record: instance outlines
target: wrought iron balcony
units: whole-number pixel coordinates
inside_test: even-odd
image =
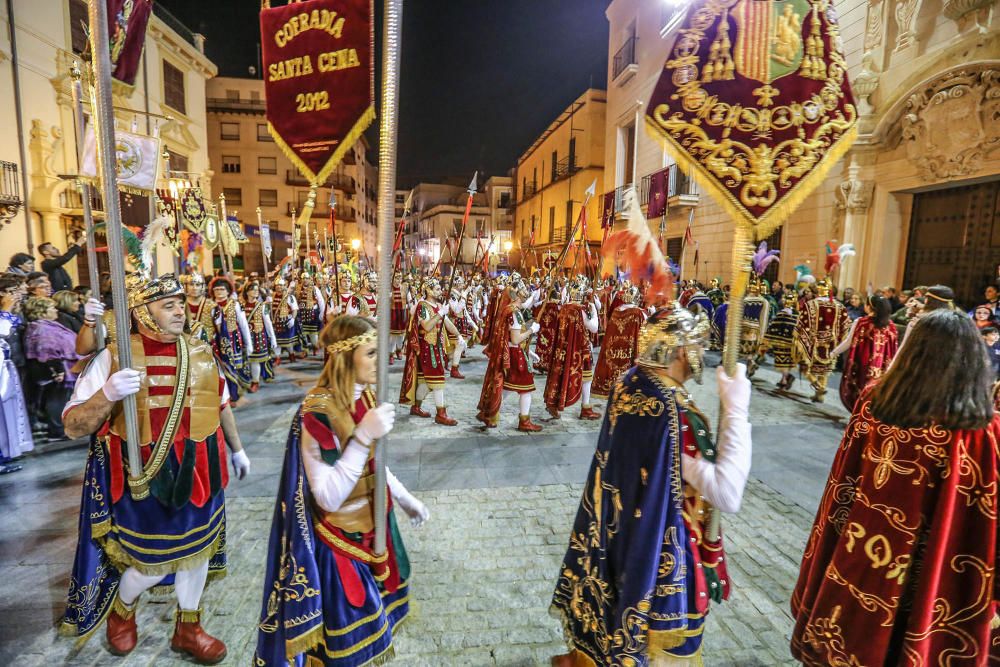
[[[519,202],[522,203],[534,196],[538,191],[538,183],[534,181],[526,183],[521,192]]]
[[[612,80],[616,80],[621,75],[631,66],[636,65],[636,38],[633,34],[625,42],[615,55],[613,59]]]
[[[638,194],[640,205],[647,206],[650,198],[650,188],[653,177],[664,172],[669,172],[667,178],[667,206],[692,206],[697,204],[699,200],[699,194],[696,185],[689,175],[680,169],[674,164],[656,172],[644,176],[639,183]]]
[[[18,212],[24,203],[19,191],[18,168],[16,163],[0,161],[0,226],[11,221]]]

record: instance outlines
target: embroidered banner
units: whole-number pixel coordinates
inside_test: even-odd
[[[307,0],[271,8],[266,5],[260,15],[262,50],[268,126],[273,139],[313,185],[321,185],[375,117],[373,102],[372,11],[371,0]]]
[[[107,11],[109,27],[110,49],[110,57],[112,68],[112,77],[130,86],[134,85],[144,46],[147,27],[153,4],[152,0],[107,0]]]
[[[647,107],[647,126],[665,141],[667,149],[723,206],[730,215],[751,225],[758,240],[771,234],[820,183],[828,170],[850,147],[856,136],[857,114],[846,71],[836,13],[829,0],[696,0],[688,9]]]
[[[118,189],[138,195],[149,195],[155,190],[160,152],[160,142],[159,138],[115,130],[114,134],[116,154],[116,172]],[[92,123],[85,130],[83,155],[80,166],[80,175],[83,179],[95,184],[99,182],[98,172],[96,139]]]

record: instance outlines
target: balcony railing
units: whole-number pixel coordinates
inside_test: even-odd
[[[75,210],[82,210],[83,206],[83,198],[80,190],[76,187],[68,187],[59,192],[59,204],[60,208]],[[103,200],[98,188],[89,188],[91,203],[91,209],[94,211],[103,211]]]
[[[153,14],[173,30],[182,38],[193,46],[197,46],[193,31],[192,31],[162,5],[162,3],[153,3]]]
[[[567,177],[577,172],[581,169],[576,163],[575,156],[568,156],[557,162],[553,181],[557,181]]]
[[[529,199],[536,194],[538,190],[538,186],[537,182],[529,182],[523,187],[523,191],[520,193],[520,202],[522,203]]]
[[[265,102],[262,98],[257,100],[251,99],[210,98],[206,98],[206,106],[208,111],[225,111],[255,113],[263,113],[265,110]],[[232,138],[239,139],[238,135]],[[223,135],[223,139],[228,138]]]
[[[356,190],[356,184],[354,179],[344,174],[331,174],[322,185],[325,187],[330,187],[341,190],[348,194],[354,194]],[[297,170],[289,168],[286,172],[286,185],[307,187],[311,183]]]
[[[650,185],[654,176],[664,172],[668,172],[666,197],[669,201],[679,196],[698,194],[695,184],[688,174],[682,171],[675,164],[669,166],[662,170],[644,176],[640,182],[638,196],[641,205],[647,205],[650,197]]]
[[[633,35],[627,40],[614,56],[613,61],[612,79],[617,79],[619,75],[623,73],[628,66],[636,64],[635,50],[636,42],[636,37]]]

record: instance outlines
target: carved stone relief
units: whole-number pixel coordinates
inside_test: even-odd
[[[901,116],[902,138],[908,156],[917,166],[923,179],[930,181],[969,176],[978,171],[984,158],[1000,147],[1000,69],[985,68],[978,70],[956,70],[931,83],[908,98]]]
[[[914,45],[916,41],[916,19],[918,15],[922,0],[896,0],[894,12],[898,32],[894,51],[898,52]]]

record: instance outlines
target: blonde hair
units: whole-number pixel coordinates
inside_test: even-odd
[[[330,353],[315,386],[329,390],[337,407],[350,411],[354,402],[354,387],[355,381],[354,354],[356,348]],[[321,332],[320,343],[324,349],[334,344],[365,333],[375,328],[375,323],[371,319],[359,316],[341,315],[332,320]]]
[[[30,297],[24,302],[23,309],[23,313],[28,321],[32,321],[44,319],[46,313],[51,307],[55,307],[56,303],[53,299],[46,297]]]
[[[52,295],[52,299],[55,303],[58,310],[69,313],[76,313],[79,309],[80,301],[78,293],[68,290],[61,290]]]

